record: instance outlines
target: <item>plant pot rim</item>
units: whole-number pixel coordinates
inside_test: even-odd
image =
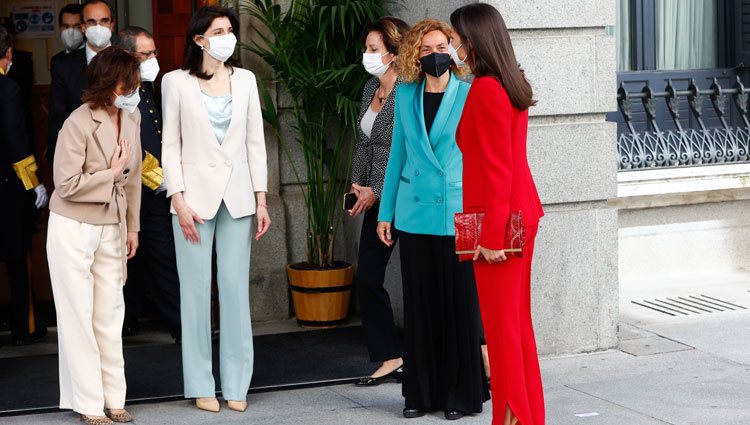
[[[332,271],[338,271],[347,269],[352,267],[352,265],[346,262],[342,261],[334,261],[334,266],[327,268],[321,268],[310,264],[306,262],[289,263],[286,268],[293,270],[298,271],[315,271],[319,272]]]

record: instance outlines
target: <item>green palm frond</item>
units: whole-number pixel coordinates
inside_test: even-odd
[[[386,0],[291,0],[285,11],[275,0],[241,0],[241,9],[260,24],[257,40],[241,46],[256,54],[271,66],[274,72],[274,82],[282,85],[289,94],[296,132],[296,141],[301,144],[307,181],[301,181],[284,139],[278,111],[268,90],[263,85],[261,91],[264,118],[274,130],[288,157],[298,180],[302,183],[304,197],[308,213],[308,263],[323,267],[333,266],[333,240],[342,215],[338,200],[348,184],[348,175],[343,180],[340,171],[349,169],[352,155],[351,138],[358,115],[361,89],[368,76],[360,66],[364,31],[367,25],[385,14],[384,5],[393,2]]]

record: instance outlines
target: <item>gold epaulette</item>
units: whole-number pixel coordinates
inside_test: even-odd
[[[158,159],[148,152],[146,150],[142,165],[142,183],[151,190],[157,190],[164,180],[163,174],[163,170],[160,166]]]
[[[39,185],[39,181],[36,172],[39,170],[34,155],[32,154],[22,160],[12,164],[13,169],[18,177],[22,182],[26,190],[30,190]]]

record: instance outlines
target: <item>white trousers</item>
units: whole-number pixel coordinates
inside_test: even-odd
[[[51,212],[48,225],[47,248],[49,268],[56,310],[59,350],[60,408],[73,410],[84,415],[104,415],[103,408],[120,409],[124,407],[126,391],[121,333],[124,315],[122,251],[119,224],[93,225],[79,222]]]

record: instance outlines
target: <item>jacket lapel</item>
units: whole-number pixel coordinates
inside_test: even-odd
[[[386,128],[388,123],[393,123],[394,119],[394,108],[396,93],[401,81],[397,79],[385,102],[382,106],[381,110],[377,115],[374,122],[374,128]],[[390,146],[392,139],[392,131],[390,132],[386,132],[375,134],[377,140],[387,136],[388,138],[386,145]],[[371,98],[376,93],[373,91]]]
[[[116,135],[110,118],[105,109],[101,108],[91,109],[92,119],[99,124],[94,132],[94,137],[102,152],[105,158],[106,163],[109,164],[114,153],[118,140],[118,135]],[[123,124],[121,120],[121,129]]]
[[[424,94],[424,89],[426,77],[425,76],[417,86],[414,95],[414,101],[412,102],[414,106],[414,115],[416,118],[416,123],[414,123],[416,133],[419,140],[419,144],[424,154],[433,165],[438,169],[443,169],[436,157],[426,130],[424,112],[424,106],[423,102]],[[441,101],[440,109],[443,109],[443,105]],[[436,122],[433,123],[433,131]]]
[[[458,79],[451,73],[450,79],[430,131],[429,137],[432,147],[436,144],[444,129],[448,121],[454,105],[458,90]]]
[[[235,71],[230,76],[231,86],[232,106],[232,115],[229,126],[226,133],[222,144],[221,145],[222,149],[226,149],[226,146],[232,142],[235,139],[234,134],[238,129],[237,127],[242,123],[246,122],[241,115],[247,109],[240,105],[240,100],[247,98],[240,95],[240,82]]]
[[[198,77],[191,75],[186,75],[191,81],[194,93],[194,107],[198,108],[199,115],[200,115],[203,122],[202,128],[206,134],[202,137],[214,146],[221,147],[217,139],[210,120],[207,109],[204,102],[203,95],[199,82]],[[230,129],[236,120],[234,115],[236,110],[235,105],[232,105],[233,116],[230,125]],[[232,78],[231,86],[233,101],[234,101],[235,82]],[[229,128],[223,140],[224,145],[229,139]]]

